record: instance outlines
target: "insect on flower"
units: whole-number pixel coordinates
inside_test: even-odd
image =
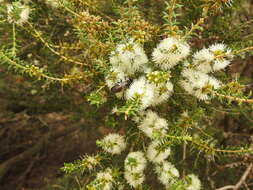
[[[124,90],[129,87],[132,81],[131,79],[127,79],[129,80],[119,82],[114,85],[111,89],[111,92],[115,93],[122,92],[120,91]]]

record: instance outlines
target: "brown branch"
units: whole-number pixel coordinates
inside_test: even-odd
[[[239,181],[235,186],[234,190],[238,190],[239,188],[247,178],[247,177],[249,174],[253,166],[252,162],[248,167]]]
[[[70,127],[63,131],[58,131],[53,133],[49,132],[48,133],[43,135],[35,145],[29,149],[19,154],[12,158],[11,158],[0,165],[0,180],[4,177],[11,168],[12,167],[19,162],[20,162],[29,158],[35,154],[43,149],[43,147],[47,146],[50,140],[54,140],[58,138],[71,133],[77,130],[79,128],[75,126],[74,127]]]
[[[187,146],[185,141],[183,144],[183,150],[182,161],[184,162],[186,159],[186,153],[187,147],[186,149]],[[182,176],[185,177],[185,169],[183,166],[183,169]]]
[[[231,96],[218,93],[218,92],[212,90],[211,93],[216,96],[223,97],[221,98],[230,99],[228,100],[244,103],[253,103],[253,99],[245,99]]]
[[[217,190],[225,190],[229,189],[238,190],[243,183],[244,183],[248,176],[250,172],[253,167],[253,166],[252,162],[247,168],[237,184],[235,185],[230,185],[226,186],[216,189]]]
[[[16,187],[12,189],[18,190],[22,189],[23,183],[24,185],[25,180],[29,173],[32,169],[35,163],[38,158],[36,156],[36,158],[32,160],[29,164],[27,168],[17,180],[16,183]]]

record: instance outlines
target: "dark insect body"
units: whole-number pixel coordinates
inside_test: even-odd
[[[124,81],[117,83],[111,88],[111,92],[115,93],[122,92],[120,91],[124,90],[130,86],[131,82],[131,80],[128,80]]]

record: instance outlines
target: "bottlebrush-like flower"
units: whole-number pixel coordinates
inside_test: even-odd
[[[49,6],[53,7],[54,8],[59,8],[60,6],[60,2],[59,4],[58,0],[46,0],[45,3]]]
[[[173,91],[173,84],[169,81],[168,80],[166,84],[162,84],[155,86],[155,96],[154,94],[155,98],[153,100],[152,104],[153,106],[158,105],[168,100],[171,95]]]
[[[116,84],[122,81],[124,81],[128,80],[128,78],[125,74],[125,73],[120,70],[116,68],[112,68],[110,71],[110,73],[106,76],[105,80],[107,85],[110,89]]]
[[[137,172],[125,171],[124,173],[124,177],[127,181],[128,184],[133,187],[137,187],[137,186],[142,184],[143,183],[145,178],[143,172]]]
[[[191,174],[186,177],[189,178],[190,183],[189,186],[187,186],[186,190],[200,190],[201,188],[201,183],[197,176],[193,174]]]
[[[220,87],[221,83],[221,82],[214,78],[204,73],[191,69],[185,69],[184,71],[183,69],[182,75],[184,79],[180,81],[181,86],[190,94],[196,96],[198,99],[203,100],[208,100],[210,97],[208,95],[212,89],[217,89]]]
[[[127,75],[131,75],[135,73],[137,71],[143,70],[144,66],[148,61],[148,59],[142,47],[132,39],[131,38],[128,42],[120,44],[117,45],[116,50],[112,52],[110,58],[110,62],[113,67],[118,69],[127,74]]]
[[[211,46],[208,48],[212,53],[214,55],[214,59],[212,67],[213,71],[217,71],[223,69],[230,64],[231,61],[233,57],[231,49],[227,48],[228,47],[224,44],[220,44],[222,43],[218,44],[215,44]]]
[[[174,183],[177,178],[179,177],[179,173],[177,169],[175,168],[176,167],[169,162],[166,161],[162,162],[163,163],[157,165],[155,169],[156,174],[157,173],[159,181],[166,186],[170,186],[169,185]]]
[[[145,135],[152,139],[157,138],[161,138],[165,136],[166,135],[166,131],[168,127],[168,124],[166,120],[158,116],[155,112],[151,111],[147,111],[145,118],[142,121],[138,127],[141,131],[143,131]]]
[[[96,156],[87,156],[83,158],[82,161],[82,167],[84,167],[84,169],[93,170],[99,163],[98,157]]]
[[[96,181],[98,182],[93,184],[100,184],[98,185],[99,189],[104,190],[111,190],[113,185],[113,183],[114,179],[113,181],[112,170],[109,168],[108,167],[105,171],[97,173],[97,175],[95,181]]]
[[[110,133],[112,134],[108,134],[105,138],[100,141],[98,141],[99,146],[101,146],[103,150],[109,153],[114,154],[120,154],[126,147],[126,143],[124,137],[120,135],[115,133]]]
[[[153,100],[152,105],[154,106],[166,101],[169,98],[173,91],[173,86],[171,82],[169,80],[170,76],[170,72],[158,71],[154,71],[152,72],[148,72],[146,76],[147,79],[149,83],[150,83],[155,86],[154,87],[155,98]]]
[[[212,52],[208,49],[205,48],[197,52],[193,55],[193,65],[194,69],[195,69],[204,73],[208,73],[212,71],[213,70],[212,67],[212,63],[214,59],[214,56]]]
[[[149,161],[155,163],[160,163],[162,162],[170,155],[171,151],[170,147],[162,147],[161,143],[159,143],[161,142],[156,140],[156,141],[151,142],[151,143],[148,148],[147,151],[146,155]]]
[[[28,6],[24,5],[19,2],[14,2],[11,4],[7,4],[7,8],[8,20],[10,23],[15,23],[21,25],[26,22],[28,21],[30,12],[30,8]]]
[[[155,48],[152,54],[153,61],[159,66],[163,69],[167,70],[171,68],[177,64],[179,62],[188,56],[190,52],[190,48],[188,44],[184,42],[179,39],[173,37],[169,37],[161,41],[159,45]]]
[[[136,98],[136,97],[140,98],[142,105],[141,104],[141,109],[143,110],[149,106],[152,105],[153,99],[154,101],[155,92],[154,85],[149,84],[145,78],[146,77],[142,77],[138,79],[133,81],[129,88],[126,92],[126,98],[127,100],[132,98]]]
[[[125,169],[126,171],[137,172],[143,172],[143,170],[144,170],[146,166],[146,162],[147,162],[145,158],[144,153],[140,151],[136,151],[138,152],[133,152],[129,153],[125,160]]]

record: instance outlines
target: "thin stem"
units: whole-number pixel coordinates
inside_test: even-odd
[[[216,96],[228,99],[229,100],[235,101],[243,103],[253,103],[253,99],[245,99],[231,96],[218,93],[218,92],[211,90],[210,91],[211,93]]]
[[[15,67],[26,71],[30,69],[26,67],[17,63],[4,54],[5,53],[0,52],[1,56],[9,63],[10,63],[15,66]],[[71,80],[72,79],[64,78],[58,78],[49,76],[43,73],[40,73],[40,77],[46,78],[46,79],[55,81],[64,82]]]
[[[186,155],[187,147],[186,149],[187,145],[185,141],[183,144],[183,150],[182,161],[185,161],[186,159]],[[185,177],[185,168],[183,168],[182,176]]]
[[[253,46],[249,46],[251,47],[247,47],[240,50],[234,51],[228,54],[229,53],[223,53],[219,55],[215,56],[215,58],[221,58],[227,55],[231,54],[232,55],[236,55],[241,53],[244,52],[253,50]]]
[[[12,26],[12,32],[13,36],[12,34],[13,41],[12,45],[13,43],[12,50],[12,55],[15,56],[16,54],[16,34],[15,27],[15,23],[13,23]]]
[[[217,190],[228,190],[226,189],[238,190],[245,181],[250,173],[251,169],[253,168],[253,164],[251,163],[247,168],[243,174],[239,181],[236,185],[230,185],[226,186],[216,189]]]
[[[68,7],[60,1],[58,0],[59,4],[67,11],[76,16],[82,18],[80,17],[84,17],[83,16],[77,13]],[[98,8],[93,7],[94,10],[105,17],[106,18],[112,22],[114,20],[102,12],[97,9]],[[87,6],[91,6],[86,2],[84,2],[79,0],[79,2]]]
[[[87,65],[87,64],[74,60],[63,55],[62,55],[51,47],[51,45],[43,39],[40,33],[41,32],[39,32],[33,27],[31,23],[28,22],[29,25],[35,34],[34,37],[38,38],[49,50],[55,54],[60,57],[64,60],[78,65]]]
[[[253,50],[253,46],[252,46],[239,50],[236,51],[232,53],[237,54],[247,51],[249,51]]]
[[[168,10],[168,21],[170,21],[170,23],[173,23],[172,19],[173,17],[173,13],[175,8],[176,2],[178,0],[174,0],[171,2],[171,6]]]
[[[253,150],[251,149],[246,149],[234,150],[218,149],[208,146],[208,145],[195,140],[191,137],[190,136],[184,137],[178,136],[166,135],[166,137],[174,139],[181,140],[185,142],[187,141],[192,143],[199,147],[203,147],[205,150],[210,151],[214,153],[214,152],[227,153],[243,153],[252,152]]]
[[[194,31],[199,28],[200,25],[204,23],[205,18],[200,18],[196,24],[192,25],[191,29],[181,38],[184,39],[185,39],[189,37],[193,32]]]
[[[72,14],[78,17],[80,17],[82,16],[78,14],[69,8],[60,1],[58,0],[59,4],[63,7],[65,8],[63,9],[65,9]]]

